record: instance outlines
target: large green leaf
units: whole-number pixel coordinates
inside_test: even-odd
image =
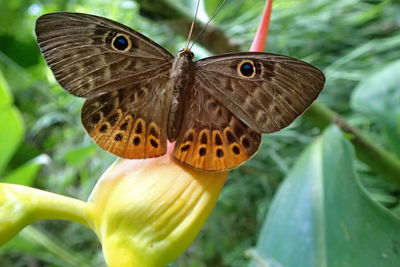
[[[12,98],[10,91],[6,82],[1,72],[0,73],[0,124],[1,128],[0,135],[0,149],[1,153],[0,160],[0,175],[8,162],[20,144],[22,140],[24,132],[24,125],[22,119],[18,110],[11,104]]]
[[[282,185],[274,199],[260,235],[255,255],[258,262],[272,265],[289,267],[294,266],[320,267],[327,266],[400,266],[400,222],[393,214],[370,199],[360,184],[353,168],[354,153],[350,143],[344,139],[341,132],[336,128],[332,127],[324,133],[323,137],[314,142],[302,155]]]

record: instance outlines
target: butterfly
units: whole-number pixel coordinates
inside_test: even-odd
[[[134,159],[157,157],[166,153],[167,143],[175,141],[173,158],[182,164],[204,171],[225,171],[236,167],[250,159],[259,149],[261,142],[261,134],[275,132],[285,127],[306,110],[317,97],[324,86],[325,79],[323,73],[308,63],[286,56],[260,52],[227,53],[206,58],[193,62],[193,53],[186,47],[175,57],[155,42],[126,26],[102,17],[79,13],[57,12],[43,15],[37,21],[35,29],[39,46],[43,55],[57,80],[65,90],[76,96],[86,98],[81,113],[81,120],[86,131],[101,148],[123,158]]]

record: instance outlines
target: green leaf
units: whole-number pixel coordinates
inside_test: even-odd
[[[353,108],[357,110],[373,116],[375,117],[377,122],[381,125],[385,132],[388,140],[391,146],[399,157],[400,155],[400,77],[399,73],[400,65],[400,59],[389,64],[377,72],[372,74],[370,77],[360,82],[355,89],[352,95],[351,103]]]
[[[0,160],[0,174],[2,173],[6,165],[11,158],[22,141],[23,136],[24,132],[24,125],[21,117],[19,111],[15,107],[11,105],[12,98],[7,84],[0,71],[0,123],[1,127],[0,136],[0,149],[1,153]]]
[[[322,138],[314,142],[302,155],[280,188],[273,202],[263,227],[255,253],[257,262],[287,267],[299,266],[400,266],[400,221],[387,210],[369,198],[359,182],[353,167],[354,152],[348,141],[344,139],[341,132],[335,126],[325,132]]]
[[[28,186],[32,186],[35,179],[40,169],[43,165],[48,163],[50,159],[49,159],[47,155],[41,155],[37,157],[24,164],[16,169],[15,169],[2,180],[3,183],[7,183],[18,184]]]
[[[0,110],[9,106],[12,102],[12,96],[10,92],[10,90],[6,81],[4,77],[0,71]]]

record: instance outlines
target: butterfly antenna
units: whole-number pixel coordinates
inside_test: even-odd
[[[196,41],[200,36],[208,25],[212,20],[219,12],[222,8],[226,1],[227,0],[223,0],[223,1],[219,6],[218,8],[207,22],[203,27],[199,33],[197,34],[192,43],[189,49],[193,49],[192,48],[194,45]]]
[[[186,50],[187,48],[188,50],[190,41],[193,31],[197,16],[200,2],[200,0],[197,1],[197,2],[194,18],[191,24],[191,26],[189,32],[189,33],[185,47]]]

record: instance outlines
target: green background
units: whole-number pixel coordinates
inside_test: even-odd
[[[393,0],[337,0],[275,0],[266,51],[296,57],[317,66],[325,73],[327,81],[319,103],[284,130],[263,137],[263,144],[257,155],[245,165],[231,172],[227,183],[211,216],[193,244],[172,266],[400,266],[399,206],[400,160],[400,2]],[[153,39],[175,55],[184,45],[188,27],[196,1],[104,0],[46,1],[0,0],[0,182],[18,183],[85,200],[102,173],[116,158],[94,145],[80,124],[80,110],[83,100],[70,95],[58,85],[39,52],[34,35],[35,20],[42,14],[55,11],[70,11],[90,13],[110,18],[125,24]],[[104,266],[100,245],[94,233],[80,225],[62,221],[42,221],[34,224],[0,249],[0,266]],[[197,59],[234,49],[244,51],[250,48],[265,2],[258,0],[232,0],[227,2],[208,29],[218,33],[213,39],[206,36],[193,48]],[[342,131],[327,120],[333,110],[358,132]],[[201,5],[200,22],[204,22],[218,6],[220,1],[207,0]],[[358,135],[364,137],[365,145],[360,144]]]

